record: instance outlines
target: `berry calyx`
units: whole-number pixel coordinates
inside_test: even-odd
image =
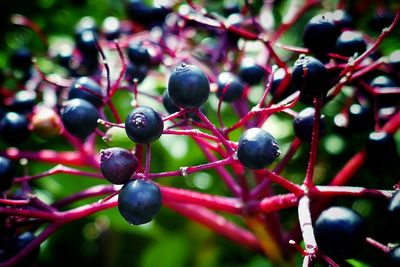
[[[308,143],[311,142],[312,138],[312,132],[314,121],[315,109],[310,107],[309,107],[298,113],[298,114],[294,119],[293,124],[295,135],[301,140]],[[325,133],[326,129],[326,123],[324,118],[325,116],[321,114],[320,118],[319,135],[320,136],[321,136]]]
[[[229,102],[234,101],[240,98],[243,92],[244,88],[243,84],[242,83],[236,76],[229,72],[222,72],[218,77],[217,81],[218,87],[217,93],[218,98],[222,98],[223,101]]]
[[[206,75],[202,70],[195,66],[183,63],[176,67],[173,71],[170,76],[168,82],[168,93],[171,99],[178,107],[187,108],[197,108],[203,105],[207,100],[209,96],[210,92],[210,83]]]
[[[243,132],[239,139],[237,153],[238,158],[241,163],[246,167],[252,169],[261,169],[266,167],[270,165],[280,154],[279,146],[276,140],[271,134],[264,130],[260,128],[252,128]]]
[[[141,180],[139,179],[130,181],[123,186],[119,193],[118,202],[118,209],[123,218],[130,224],[138,225],[147,223],[153,220],[153,219],[158,213],[161,207],[162,201],[162,195],[159,187],[155,184],[149,181]]]
[[[0,192],[7,190],[11,185],[12,184],[12,180],[14,177],[14,169],[11,160],[8,159],[8,158],[1,156],[0,157]]]
[[[128,150],[122,148],[116,147],[101,150],[100,155],[100,169],[104,177],[109,181],[114,184],[125,184],[129,180],[136,170],[138,162],[135,156]]]
[[[152,107],[143,106],[135,109],[130,112],[125,121],[125,130],[128,136],[133,142],[141,144],[148,144],[153,142],[159,139],[163,131],[164,124],[160,115]]]
[[[92,79],[88,77],[82,77],[74,81],[70,88],[68,96],[68,99],[72,99],[76,98],[83,99],[89,102],[96,107],[100,107],[103,103],[103,98],[104,96],[103,91],[101,87],[97,82]]]
[[[364,241],[366,236],[366,224],[364,219],[356,212],[346,207],[336,206],[327,209],[321,213],[315,223],[314,232],[318,247],[321,251],[327,254],[328,256],[339,259],[353,258],[360,248]]]
[[[65,102],[62,109],[61,114],[62,121],[67,131],[74,136],[79,138],[84,139],[94,132],[97,126],[97,121],[99,117],[97,109],[93,105],[87,101],[82,99],[77,98]]]

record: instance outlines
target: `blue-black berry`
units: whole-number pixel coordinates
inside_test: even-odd
[[[122,216],[128,223],[136,225],[144,224],[152,221],[159,211],[161,207],[162,201],[162,195],[160,190],[158,186],[150,181],[140,180],[132,180],[125,184],[122,188],[119,193],[118,203],[118,207],[119,211]]]
[[[243,132],[239,140],[238,144],[237,155],[240,162],[246,167],[252,169],[261,169],[266,167],[270,165],[280,154],[279,146],[276,140],[271,134],[264,130],[260,128],[252,128]]]
[[[125,184],[129,180],[136,170],[138,162],[135,156],[129,151],[125,149],[117,147],[113,147],[101,151],[100,156],[100,169],[104,177],[109,181],[114,184]]]
[[[14,177],[14,169],[11,160],[8,159],[8,158],[1,156],[0,157],[0,192],[1,192],[8,189],[11,185],[12,184],[12,180]]]
[[[398,246],[394,248],[390,250],[390,251],[386,256],[384,266],[387,267],[396,267],[400,266],[400,246]]]
[[[239,70],[239,75],[240,79],[246,83],[251,86],[255,85],[261,82],[265,76],[266,74],[264,69],[260,66],[256,64],[253,60],[249,58],[245,58],[241,63]]]
[[[135,80],[139,83],[140,83],[145,79],[148,72],[149,67],[148,66],[144,64],[140,65],[134,64],[136,63],[129,62],[126,69],[125,77],[126,81],[132,84],[133,84]]]
[[[308,143],[311,142],[312,138],[312,132],[314,121],[314,116],[315,112],[314,108],[309,107],[298,113],[298,114],[294,119],[293,124],[295,135],[301,140]],[[319,132],[319,136],[321,136],[325,133],[326,129],[326,123],[324,117],[325,116],[321,114],[320,119]]]
[[[135,64],[139,65],[144,64],[148,65],[150,62],[151,58],[147,48],[141,43],[139,42],[131,41],[127,49],[127,54],[130,61]]]
[[[88,77],[82,77],[74,81],[70,88],[68,96],[69,100],[70,99],[78,98],[83,99],[89,102],[96,107],[100,107],[103,103],[103,98],[104,96],[103,91],[101,87],[97,82],[92,79]]]
[[[26,48],[20,48],[13,53],[10,58],[10,63],[13,68],[19,69],[23,71],[26,71],[30,69],[32,65],[32,54],[30,50]]]
[[[366,235],[366,224],[364,218],[354,211],[345,207],[336,206],[329,208],[321,213],[315,223],[314,232],[319,249],[330,257],[340,259],[345,259],[354,257],[364,242]]]
[[[310,20],[306,25],[304,29],[303,35],[303,39],[304,45],[308,48],[313,52],[318,54],[328,52],[332,50],[335,46],[336,40],[340,32],[339,31],[333,20],[326,16],[322,15],[317,15]]]
[[[336,42],[335,52],[341,55],[349,57],[354,56],[356,52],[358,56],[362,54],[366,49],[367,48],[367,44],[363,36],[360,32],[354,31],[345,31],[341,33]]]
[[[84,139],[94,132],[97,126],[97,121],[99,117],[97,109],[92,104],[87,101],[82,99],[77,98],[65,102],[62,109],[61,114],[62,121],[67,131],[74,136],[79,138]]]
[[[121,30],[121,28],[120,21],[115,17],[110,16],[110,17],[105,18],[102,25],[102,32],[107,40],[112,40],[116,39],[120,36]]]
[[[27,140],[30,134],[29,126],[29,122],[26,116],[13,112],[7,112],[4,116],[0,121],[0,135],[3,140],[7,143],[12,145],[16,145],[21,143]]]
[[[218,98],[222,98],[223,101],[229,102],[234,101],[240,98],[243,92],[244,88],[244,87],[240,79],[233,74],[229,72],[224,72],[220,74],[219,75],[217,81],[218,86],[217,93]]]
[[[210,92],[210,83],[206,75],[202,70],[195,66],[183,63],[175,68],[171,74],[168,81],[168,93],[172,101],[178,106],[184,108],[197,108],[203,105],[207,100],[209,96]]]
[[[136,143],[143,144],[148,144],[153,142],[159,139],[163,131],[163,127],[164,127],[162,119],[158,112],[156,112],[152,107],[143,106],[135,109],[130,112],[125,121],[125,130],[129,138]]]
[[[366,142],[365,148],[368,161],[371,163],[382,165],[382,164],[387,166],[391,164],[398,165],[399,156],[397,151],[396,142],[393,136],[386,132],[373,132],[370,133]]]
[[[35,91],[29,90],[23,90],[19,91],[15,94],[10,106],[10,109],[16,112],[21,113],[26,113],[31,112],[34,107],[36,103],[36,95]]]

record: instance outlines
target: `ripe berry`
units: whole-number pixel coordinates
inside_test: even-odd
[[[36,103],[36,94],[34,91],[30,90],[21,90],[23,91],[18,91],[15,95],[12,101],[10,106],[11,110],[12,110],[19,113],[26,113],[32,111],[32,110]]]
[[[153,142],[159,139],[163,131],[163,122],[161,117],[152,107],[143,106],[135,109],[130,112],[126,119],[125,124],[125,130],[129,138],[136,143],[143,144],[148,144]]]
[[[39,137],[45,139],[49,139],[59,135],[62,129],[62,124],[61,120],[59,116],[53,109],[43,106],[38,106],[35,110],[31,119],[30,127],[33,133]]]
[[[172,114],[176,112],[180,111],[179,107],[174,104],[171,99],[168,93],[168,90],[165,90],[162,96],[162,99],[163,105],[166,110],[169,114]]]
[[[357,131],[372,129],[374,125],[374,119],[372,111],[367,107],[359,104],[352,104],[350,107],[348,115],[348,128]]]
[[[126,69],[125,78],[129,83],[133,83],[135,79],[139,83],[141,83],[146,77],[148,70],[148,66],[146,65],[138,65],[134,63],[130,62],[129,62]]]
[[[122,188],[119,193],[118,202],[118,207],[119,211],[122,216],[128,223],[136,225],[144,224],[150,222],[156,216],[159,211],[161,207],[162,201],[162,197],[161,192],[158,186],[150,181],[140,180],[132,180],[125,184]]]
[[[86,31],[91,31],[97,33],[98,31],[96,22],[93,17],[89,16],[85,16],[84,18],[83,16],[75,26],[75,30],[74,34],[75,36],[75,40],[77,40],[79,39],[81,34]]]
[[[28,139],[30,132],[28,128],[29,122],[26,116],[16,113],[12,112],[8,112],[3,117],[0,122],[0,135],[5,142],[12,145],[16,145]]]
[[[279,146],[276,140],[271,134],[264,130],[260,128],[252,128],[243,132],[239,140],[238,144],[237,155],[239,160],[242,164],[248,168],[253,169],[261,169],[266,167],[270,165],[280,154]]]
[[[396,267],[400,266],[400,248],[399,246],[390,250],[390,251],[386,256],[385,262],[384,266],[387,267]]]
[[[14,169],[11,160],[8,159],[8,158],[1,156],[0,157],[0,192],[7,190],[11,185],[14,177]]]
[[[343,10],[336,10],[330,13],[329,13],[328,17],[333,20],[334,24],[336,25],[338,29],[348,29],[353,28],[354,24],[353,19],[350,14]]]
[[[96,129],[97,125],[97,121],[99,117],[97,109],[93,105],[87,101],[82,99],[77,98],[68,101],[64,103],[61,113],[61,117],[64,125],[67,131],[74,136],[79,138],[84,139],[90,135]]]
[[[68,96],[68,99],[72,99],[77,98],[85,100],[89,102],[96,107],[100,107],[103,103],[103,99],[104,95],[102,89],[98,83],[92,79],[88,77],[82,77],[74,81],[70,88]]]
[[[391,237],[395,240],[400,239],[400,235],[397,230],[397,228],[400,223],[400,192],[398,189],[392,196],[389,200],[387,208],[389,225],[393,231],[392,230]]]
[[[234,101],[240,98],[243,92],[244,88],[242,83],[236,76],[229,72],[224,72],[220,74],[219,75],[217,80],[218,88],[216,95],[217,94],[218,98],[222,98],[223,101],[229,102]]]
[[[295,90],[300,90],[303,95],[310,96],[318,96],[322,94],[325,95],[329,88],[329,76],[328,72],[323,64],[318,60],[313,57],[309,56],[300,55],[299,59],[294,63],[292,75],[292,85],[297,89]]]
[[[110,16],[110,17],[105,18],[102,25],[102,32],[107,40],[112,40],[117,39],[120,35],[121,30],[121,26],[119,20],[115,17]]]
[[[308,48],[313,52],[318,54],[323,53],[330,51],[334,48],[337,38],[339,34],[339,31],[333,20],[323,15],[317,15],[310,20],[306,25],[304,29],[303,35],[303,39],[304,45]]]
[[[311,107],[308,107],[298,113],[293,122],[294,131],[296,136],[304,142],[308,142],[307,143],[311,142],[312,138],[312,131],[313,127],[315,110]],[[319,136],[321,136],[325,133],[326,129],[326,123],[324,118],[325,116],[321,114],[320,119],[319,132]]]
[[[25,71],[29,70],[32,65],[32,55],[31,51],[25,48],[22,48],[17,50],[11,55],[10,59],[10,63],[13,68],[19,69],[23,71]]]
[[[91,30],[84,30],[78,37],[76,41],[76,45],[79,50],[84,56],[93,57],[97,57],[98,50],[96,44],[96,42],[97,34]]]
[[[131,41],[127,49],[127,54],[130,61],[135,64],[138,65],[144,64],[147,65],[150,63],[151,58],[147,48],[142,45],[144,44],[135,41]]]
[[[136,157],[128,150],[122,148],[116,147],[101,150],[100,155],[100,169],[104,177],[109,181],[114,184],[123,184],[127,182],[135,172],[138,163]]]
[[[329,208],[321,213],[315,223],[314,232],[319,249],[331,257],[341,259],[345,259],[353,257],[357,253],[364,241],[366,236],[366,224],[363,218],[357,212],[345,207],[336,206]]]
[[[341,55],[349,57],[354,56],[355,53],[359,54],[358,55],[358,56],[362,54],[366,49],[367,48],[367,44],[363,37],[363,36],[360,32],[354,31],[345,31],[341,33],[336,42],[335,52]]]
[[[373,79],[370,84],[376,90],[383,93],[389,89],[391,87],[397,87],[397,85],[395,81],[389,77],[384,75],[382,75]],[[388,93],[384,94],[380,94],[376,96],[376,99],[378,103],[381,107],[398,106],[400,103],[400,94],[392,93]]]
[[[367,159],[372,163],[376,164],[378,163],[386,165],[391,164],[398,164],[399,156],[397,152],[396,146],[396,142],[391,134],[384,132],[372,132],[368,137],[365,148],[366,150]]]
[[[176,67],[173,71],[170,76],[168,82],[168,93],[174,103],[178,106],[184,108],[197,108],[203,105],[207,100],[209,96],[210,90],[210,83],[206,75],[202,70],[195,66],[183,63]]]
[[[166,17],[170,11],[168,8],[161,6],[148,6],[144,0],[129,0],[127,6],[127,12],[129,17],[134,21],[140,23],[145,26],[151,28],[154,26],[158,26],[162,25]]]
[[[227,17],[232,14],[240,13],[240,7],[238,3],[237,2],[229,1],[228,2],[224,1],[223,8],[223,12],[225,16],[226,17]]]
[[[265,70],[260,66],[255,63],[253,59],[247,58],[245,58],[241,63],[239,70],[239,75],[240,79],[246,83],[251,86],[255,85],[261,82],[265,76]]]

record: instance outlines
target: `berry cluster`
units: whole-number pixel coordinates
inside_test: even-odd
[[[399,157],[395,135],[400,127],[400,53],[398,49],[387,58],[379,46],[398,26],[400,11],[378,33],[369,35],[358,30],[360,12],[340,0],[336,11],[321,12],[302,25],[302,42],[298,47],[278,41],[319,1],[306,1],[300,9],[291,8],[274,30],[265,23],[265,16],[272,16],[275,5],[265,1],[260,8],[248,1],[238,5],[221,5],[224,16],[215,14],[190,1],[168,5],[148,5],[143,0],[131,0],[126,3],[127,20],[107,16],[100,28],[92,17],[83,17],[76,25],[72,43],[59,46],[56,52],[49,48],[46,53],[62,71],[49,74],[36,62],[40,55],[25,48],[18,49],[9,56],[9,67],[1,77],[0,136],[2,144],[0,154],[0,232],[5,234],[0,237],[0,265],[30,264],[38,253],[38,246],[62,225],[108,208],[117,207],[122,218],[129,224],[140,225],[153,221],[164,206],[210,228],[237,243],[263,253],[275,266],[289,266],[295,256],[302,255],[303,266],[313,266],[316,262],[330,266],[346,266],[351,259],[369,260],[366,250],[372,248],[386,266],[399,266],[400,248],[395,245],[400,239],[397,229],[400,222]],[[155,153],[168,152],[157,148],[170,134],[189,141],[205,155],[191,165],[172,170],[159,168],[154,160]],[[47,203],[34,193],[42,187],[33,180],[44,179],[59,173],[97,179],[101,184]],[[190,180],[189,174],[212,171],[229,191],[230,197],[167,186],[158,178],[180,176]],[[380,201],[385,208],[379,210],[388,232],[370,231],[377,223],[354,204],[357,197]],[[36,161],[58,165],[42,173],[30,173],[29,164]],[[297,207],[296,220],[286,224],[280,211]],[[43,37],[41,32],[29,18],[18,15],[18,24],[30,28]],[[364,164],[371,167],[365,175],[374,178],[373,182],[355,179]],[[65,209],[70,205],[93,197],[102,198],[76,208]],[[237,215],[242,219],[241,224],[222,216],[218,212]],[[336,142],[327,142],[348,139],[346,155]],[[67,142],[69,147],[61,150],[46,145]],[[292,171],[295,162],[307,166],[300,171]],[[346,162],[330,154],[352,158]],[[283,50],[291,56],[280,56]]]

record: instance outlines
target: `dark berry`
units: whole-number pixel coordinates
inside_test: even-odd
[[[329,75],[327,70],[323,64],[320,61],[313,57],[309,56],[300,55],[299,59],[294,63],[292,75],[292,85],[297,89],[295,90],[300,90],[303,95],[310,96],[316,96],[325,95],[329,88]]]
[[[271,88],[271,93],[273,96],[277,96],[281,99],[286,97],[290,95],[295,92],[295,91],[292,85],[291,86],[291,81],[290,74],[286,73],[286,71],[282,68],[278,68],[274,73],[274,75]],[[288,79],[287,83],[286,88],[280,88],[282,85],[283,87],[282,83],[286,77],[287,76],[289,76]],[[280,90],[284,89],[284,91]]]
[[[209,96],[210,92],[210,83],[206,75],[202,70],[195,66],[183,63],[175,68],[171,74],[168,81],[168,93],[174,103],[178,106],[184,108],[197,108],[203,105],[207,100]]]
[[[146,64],[147,66],[150,62],[151,58],[147,48],[141,43],[139,42],[131,41],[127,49],[127,53],[129,60],[133,63],[137,65]]]
[[[138,162],[135,156],[128,150],[122,148],[116,147],[101,150],[100,155],[100,169],[104,177],[109,181],[114,184],[125,184],[131,177],[134,173],[137,167]]]
[[[158,186],[150,181],[140,180],[132,180],[125,184],[122,188],[119,193],[118,202],[118,207],[119,211],[122,216],[128,223],[136,225],[144,224],[152,221],[159,211],[161,207],[162,201],[162,195],[160,190]]]
[[[293,122],[294,131],[296,136],[304,142],[308,142],[307,143],[311,142],[312,138],[312,132],[314,120],[315,111],[313,107],[309,107],[298,113]],[[321,136],[325,133],[326,129],[326,123],[324,117],[325,116],[321,114],[320,119],[319,132],[319,136]]]
[[[309,48],[313,52],[318,54],[323,53],[329,52],[334,48],[339,32],[338,28],[333,21],[333,20],[323,15],[317,15],[310,20],[305,26],[303,34],[303,40],[305,47]]]
[[[386,255],[385,262],[384,266],[387,267],[396,267],[400,266],[400,248],[399,246],[390,250],[390,252]]]
[[[148,144],[153,142],[159,139],[163,131],[163,127],[164,127],[162,119],[158,112],[157,112],[152,108],[146,106],[142,106],[137,108],[130,112],[126,119],[125,124],[125,129],[127,134],[130,139],[136,143],[144,144]]]
[[[388,92],[389,89],[393,87],[397,87],[397,85],[395,81],[391,78],[387,76],[383,75],[382,75],[373,79],[370,84],[374,89],[378,91],[378,93],[382,93],[376,96],[376,100],[378,103],[378,105],[382,107],[397,106],[400,104],[400,94],[396,93],[392,93]]]
[[[29,122],[26,116],[16,113],[12,112],[8,112],[3,118],[0,122],[0,135],[5,142],[12,145],[16,145],[21,143],[28,139],[30,132],[28,126],[29,126]]]
[[[179,107],[174,104],[171,99],[168,93],[168,90],[165,90],[162,96],[162,99],[163,105],[166,110],[169,114],[172,114],[176,112],[180,111]]]
[[[11,160],[8,159],[8,158],[1,156],[0,157],[0,192],[7,190],[11,185],[14,177],[14,169]]]
[[[65,102],[62,109],[61,114],[62,121],[67,131],[74,136],[79,138],[84,139],[94,132],[97,126],[97,121],[99,117],[97,109],[91,103],[87,101],[82,99],[77,98]]]
[[[96,33],[90,30],[85,30],[80,34],[78,39],[76,41],[76,45],[78,49],[84,56],[93,57],[97,57],[98,53],[98,49],[96,45],[96,37],[97,39]]]
[[[58,52],[57,50],[56,58],[57,62],[63,67],[69,69],[73,58],[73,47],[69,44],[65,43],[60,46]]]
[[[399,71],[400,69],[400,50],[395,50],[389,55],[388,60],[389,63],[392,67],[394,71]]]
[[[348,115],[348,125],[347,125],[349,129],[357,131],[361,131],[365,130],[372,129],[374,125],[374,117],[372,111],[368,107],[360,105],[361,104],[352,104],[350,107]]]
[[[102,26],[102,32],[107,40],[112,40],[117,39],[120,35],[121,31],[121,27],[120,22],[116,17],[113,17],[111,16],[104,19]]]
[[[159,26],[163,24],[166,17],[170,12],[170,9],[163,6],[156,5],[154,6],[150,6],[145,3],[148,1],[140,0],[129,0],[127,6],[127,12],[129,17],[134,21],[141,24],[146,27],[151,28],[155,26]]]
[[[18,91],[15,95],[12,101],[10,106],[11,110],[12,110],[19,113],[26,113],[32,111],[32,110],[36,103],[36,95],[35,91],[29,90],[21,90],[23,91]]]
[[[10,63],[13,68],[19,69],[25,71],[29,69],[32,65],[32,55],[31,51],[25,48],[22,48],[17,50],[11,55],[10,59]]]
[[[376,164],[383,164],[385,165],[393,163],[394,164],[398,164],[399,156],[397,152],[396,143],[395,139],[391,134],[384,132],[372,132],[368,137],[365,148],[367,157],[370,162]]]
[[[352,258],[358,252],[364,241],[366,236],[366,224],[363,218],[356,212],[348,208],[339,206],[329,208],[321,213],[315,223],[314,232],[317,243],[320,250],[329,256],[334,258],[343,259]]]
[[[335,52],[339,54],[340,55],[349,57],[354,56],[356,52],[358,56],[362,54],[366,49],[367,48],[367,44],[363,36],[360,32],[352,31],[345,31],[341,33],[336,42]]]
[[[249,58],[245,58],[241,63],[239,70],[239,75],[240,79],[249,85],[255,85],[261,82],[265,76],[265,70],[260,66],[255,63],[254,60],[253,60]]]
[[[266,167],[270,165],[280,154],[279,146],[276,140],[271,134],[264,130],[260,128],[252,128],[243,132],[239,139],[237,153],[238,158],[241,163],[248,168],[253,169],[261,169]]]
[[[76,25],[75,28],[74,37],[75,35],[75,41],[77,41],[80,39],[83,32],[88,31],[97,33],[98,31],[97,25],[93,17],[89,16],[84,16],[86,17],[82,17]]]
[[[223,101],[229,102],[234,101],[240,98],[243,92],[244,88],[244,87],[241,81],[236,76],[229,72],[224,72],[220,74],[219,75],[217,80],[218,88],[216,95],[217,94],[218,98],[222,98]]]
[[[370,23],[371,28],[376,31],[381,31],[386,27],[390,26],[390,25],[393,21],[396,15],[388,10],[383,10],[385,11],[382,11],[374,13],[374,15],[371,20]]]
[[[82,77],[74,81],[70,88],[68,96],[68,99],[72,99],[76,98],[83,99],[89,102],[96,107],[100,107],[103,103],[103,98],[104,96],[103,91],[101,87],[97,82],[92,79],[88,77]]]
[[[234,27],[239,28],[241,28],[243,23],[244,23],[245,19],[243,15],[239,13],[236,13],[229,15],[226,20],[227,24]],[[238,42],[241,37],[241,36],[236,33],[231,31],[227,31],[226,34],[229,47],[230,46],[234,48],[236,48],[238,44]]]
[[[30,127],[33,133],[39,137],[45,139],[49,139],[59,135],[62,130],[62,123],[60,118],[58,114],[52,109],[45,106],[38,106],[35,110],[31,119]]]
[[[27,246],[30,243],[35,239],[34,233],[26,231],[28,232],[24,232],[16,237],[15,238],[12,243],[12,250],[16,253],[17,253]]]
[[[390,219],[395,226],[397,227],[400,223],[400,192],[398,189],[392,196],[389,200],[388,206],[387,208],[390,218]]]
[[[339,29],[349,29],[354,27],[354,24],[353,19],[350,14],[343,10],[335,10],[327,15],[334,23],[337,27]]]
[[[227,1],[229,2],[224,2],[223,7],[223,12],[225,16],[226,17],[227,17],[232,14],[240,13],[240,7],[238,3],[233,1]]]
[[[130,83],[134,83],[135,79],[138,83],[140,83],[145,79],[148,72],[148,66],[143,64],[142,65],[138,65],[131,62],[129,63],[128,63],[125,75],[125,79]]]

